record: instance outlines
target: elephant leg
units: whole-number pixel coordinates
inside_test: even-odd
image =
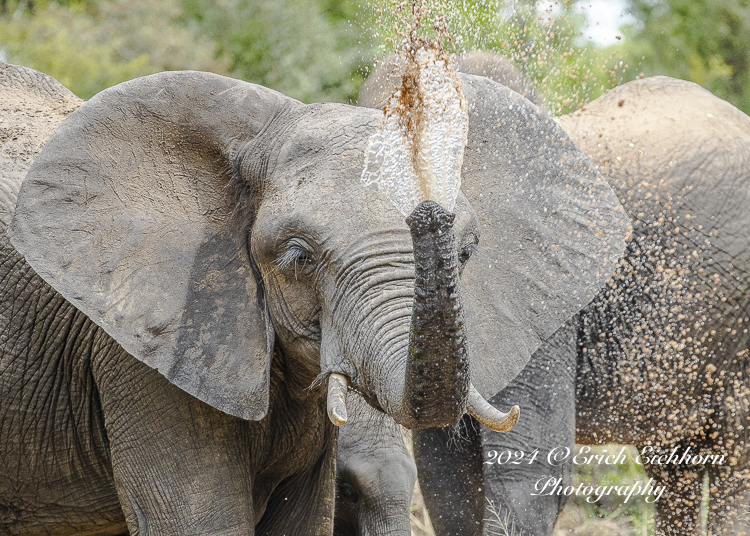
[[[644,467],[648,476],[654,480],[654,486],[666,486],[666,490],[655,504],[655,534],[667,536],[697,536],[701,534],[701,529],[699,516],[702,494],[703,475],[706,469],[702,466],[689,466],[672,464],[666,465],[657,465],[646,463]],[[684,447],[679,447],[678,452],[684,452]]]
[[[159,534],[168,535],[252,535],[255,522],[252,497],[252,473],[249,466],[250,445],[247,440],[244,422],[214,409],[174,386],[156,371],[121,351],[96,367],[95,374],[111,450],[115,484],[131,536]]]
[[[572,484],[573,480],[571,459],[549,462],[548,455],[573,451],[575,440],[575,386],[576,334],[574,328],[566,326],[557,331],[532,357],[529,363],[510,385],[491,400],[492,405],[501,409],[517,403],[521,409],[519,422],[511,432],[499,433],[483,428],[485,484],[488,510],[485,522],[488,531],[494,527],[502,532],[539,535],[552,534],[559,513],[564,506],[567,496],[556,491]]]
[[[453,428],[433,428],[413,431],[413,448],[421,490],[436,536],[481,536],[483,528],[484,504],[484,494],[482,466],[482,444],[479,423],[466,414],[459,424],[461,439]]]

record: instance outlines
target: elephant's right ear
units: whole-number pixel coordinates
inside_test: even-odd
[[[488,399],[505,387],[520,372],[543,341],[550,337],[567,319],[589,303],[615,269],[630,232],[630,221],[612,190],[557,124],[541,110],[511,90],[484,77],[462,75],[463,91],[470,104],[469,132],[462,170],[462,191],[477,213],[480,231],[478,248],[467,264],[462,277],[473,382],[479,393]]]
[[[157,369],[175,385],[220,410],[244,419],[261,419],[268,409],[269,370],[274,338],[263,297],[254,276],[247,245],[247,229],[238,214],[236,194],[228,186],[232,173],[232,149],[256,137],[273,118],[299,103],[269,89],[209,73],[170,72],[134,80],[103,91],[71,115],[48,142],[23,181],[10,231],[12,243],[42,278],[100,326],[134,357]]]

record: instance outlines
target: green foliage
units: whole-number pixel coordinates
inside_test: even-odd
[[[572,500],[573,504],[586,513],[585,517],[589,519],[605,519],[611,522],[617,522],[629,527],[628,534],[653,534],[654,510],[654,504],[646,502],[644,495],[633,495],[626,504],[625,497],[612,494],[603,496],[601,500],[596,502],[590,502],[586,500],[587,496],[573,496]],[[627,450],[625,463],[612,465],[593,463],[586,465],[575,465],[575,486],[580,483],[597,486],[631,486],[637,482],[644,486],[649,478],[642,466],[634,462],[639,452],[631,445]],[[590,455],[606,455],[619,452],[622,445],[604,445],[591,447]]]
[[[89,98],[103,88],[134,77],[152,73],[156,69],[149,69],[147,56],[136,57],[126,61],[118,56],[115,50],[108,46],[88,37],[97,33],[95,21],[88,17],[80,16],[67,9],[52,6],[33,18],[26,16],[19,20],[0,20],[1,43],[6,61],[31,67],[51,75],[82,98]]]
[[[372,38],[362,32],[367,16],[363,0],[184,0],[57,0],[0,0],[0,59],[36,68],[58,79],[80,96],[87,98],[104,88],[126,80],[164,70],[195,69],[223,73],[271,87],[303,101],[337,100],[346,102],[355,99],[372,52]]]
[[[221,56],[228,59],[230,71],[233,75],[248,81],[264,85],[306,102],[326,100],[347,101],[355,98],[363,77],[356,74],[363,59],[362,49],[367,47],[356,25],[350,23],[361,9],[358,1],[330,0],[311,1],[294,0],[185,0],[184,4],[188,17],[199,23],[203,34],[219,43]]]
[[[399,41],[395,8],[403,3],[394,0],[143,0],[0,0],[0,59],[34,67],[57,78],[85,99],[106,87],[139,76],[170,69],[200,69],[227,74],[267,86],[304,101],[353,101],[375,55],[385,57]],[[430,0],[435,12],[445,13],[452,42],[446,45],[455,52],[482,49],[496,52],[510,59],[531,79],[553,113],[568,113],[617,84],[640,75],[667,74],[696,82],[750,113],[750,12],[750,0],[629,0],[636,23],[623,30],[627,40],[620,46],[601,51],[581,39],[585,19],[573,0],[560,0],[543,11],[535,0]]]
[[[730,102],[750,114],[750,16],[750,0],[630,0],[631,10],[636,19],[636,23],[624,29],[626,40],[624,49],[632,65],[641,62],[641,70],[647,75],[663,74],[697,82],[718,96]]]
[[[584,16],[576,7],[572,0],[562,0],[544,11],[540,11],[535,2],[515,2],[514,8],[507,10],[502,19],[496,23],[496,30],[488,41],[488,48],[496,51],[513,61],[534,84],[537,91],[544,99],[549,109],[557,115],[569,113],[596,98],[617,84],[616,54],[606,54],[581,39],[586,21]]]
[[[446,13],[449,33],[453,42],[445,44],[449,51],[461,52],[481,49],[499,54],[513,62],[533,84],[551,112],[559,115],[568,113],[599,96],[622,80],[618,54],[602,52],[581,39],[586,21],[584,16],[571,0],[561,0],[543,12],[534,0],[517,0],[511,3],[498,0],[465,0],[461,2],[434,1],[436,12]],[[394,29],[398,20],[393,14],[392,2],[388,0],[372,0],[380,11],[375,27],[380,28],[381,58],[391,52],[399,40]]]
[[[306,102],[330,100],[352,103],[376,55],[384,58],[400,40],[395,29],[406,29],[394,13],[401,2],[387,0],[123,0],[0,0],[0,59],[23,64],[50,74],[84,98],[119,82],[163,70],[196,69],[222,73],[267,86]],[[452,42],[446,45],[455,52],[482,49],[498,52],[512,60],[531,79],[554,113],[567,113],[613,85],[611,60],[592,47],[582,45],[578,37],[585,20],[575,13],[570,0],[565,0],[555,14],[540,13],[532,0],[516,0],[509,9],[502,0],[430,0],[433,12],[428,21],[438,13],[445,14]]]
[[[49,2],[38,2],[31,11],[26,3],[18,5],[12,14],[0,18],[0,52],[4,60],[34,68],[54,77],[82,98],[89,98],[106,87],[137,77],[165,70],[190,69],[226,72],[225,62],[216,59],[216,45],[198,34],[197,29],[181,22],[180,18],[182,14],[178,0],[115,0],[111,2],[69,2],[65,5]]]

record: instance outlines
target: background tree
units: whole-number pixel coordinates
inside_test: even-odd
[[[543,6],[534,1],[515,1],[512,8],[500,13],[500,19],[493,25],[495,29],[487,43],[487,47],[511,59],[534,84],[538,93],[544,98],[548,108],[553,114],[560,115],[571,112],[599,96],[622,80],[618,51],[601,51],[582,38],[587,21],[584,13],[573,0],[560,0]]]
[[[230,74],[248,81],[265,85],[293,97],[307,102],[328,100],[348,102],[355,98],[363,77],[358,71],[368,45],[367,39],[362,37],[354,20],[362,7],[358,0],[226,0],[222,2],[211,0],[184,0],[186,16],[198,22],[202,33],[218,43],[220,56],[228,61]]]
[[[534,85],[550,111],[558,115],[569,112],[594,99],[623,79],[621,59],[616,51],[601,51],[582,38],[586,23],[585,16],[574,0],[559,0],[555,2],[539,2],[535,0],[464,0],[460,1],[434,0],[431,4],[437,13],[444,13],[452,42],[446,44],[449,51],[457,53],[479,49],[497,53],[512,61]],[[399,4],[390,0],[372,0],[376,17],[370,24],[370,34],[378,34],[380,58],[387,56],[399,40],[394,28],[398,26],[398,18],[394,13],[394,6]]]
[[[106,87],[139,76],[170,69],[198,69],[226,74],[273,88],[305,102],[328,100],[355,103],[357,92],[376,56],[385,57],[398,41],[395,31],[395,3],[391,0],[179,0],[57,0],[0,0],[0,58],[36,68],[54,77],[85,99]],[[579,39],[585,21],[570,0],[563,0],[546,13],[532,0],[517,0],[509,4],[499,0],[432,0],[436,10],[445,14],[453,40],[449,47],[458,52],[480,48],[504,54],[528,75],[554,112],[564,113],[594,98],[613,84],[609,59]]]
[[[635,23],[623,28],[625,39],[623,52],[631,62],[642,62],[641,70],[647,75],[663,74],[696,82],[720,97],[732,103],[746,113],[750,113],[750,0],[628,0]],[[637,73],[633,70],[627,78],[633,78]]]
[[[52,76],[81,97],[87,99],[105,88],[130,79],[165,70],[189,69],[210,71],[227,74],[227,62],[217,56],[218,45],[201,35],[197,26],[184,19],[180,0],[131,0],[54,2],[39,0],[35,3],[8,0],[4,7],[6,13],[0,17],[0,59],[34,68]]]

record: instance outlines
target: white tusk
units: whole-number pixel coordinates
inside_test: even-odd
[[[327,407],[327,411],[330,421],[336,426],[340,426],[346,423],[348,419],[346,406],[347,380],[346,376],[338,373],[332,373],[329,377],[328,384]]]
[[[468,413],[485,426],[490,429],[497,432],[507,432],[512,430],[517,423],[520,415],[520,410],[519,406],[513,406],[507,414],[500,411],[495,408],[484,399],[472,385],[470,385],[468,404]]]

